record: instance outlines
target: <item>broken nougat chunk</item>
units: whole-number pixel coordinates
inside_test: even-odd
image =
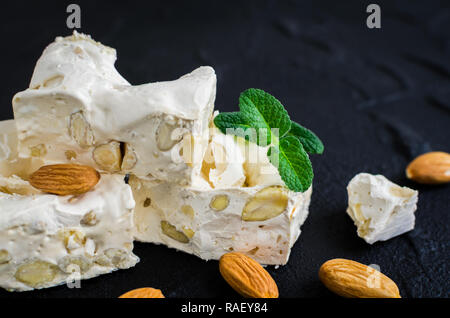
[[[154,180],[143,180],[131,175],[129,182],[132,188],[136,203],[135,214],[135,237],[137,241],[158,243],[196,255],[205,260],[218,259],[225,253],[232,251],[242,252],[263,264],[283,265],[287,263],[291,248],[299,236],[300,228],[307,216],[312,188],[304,193],[295,193],[281,186],[240,187],[224,189],[216,189],[196,187],[182,187],[175,184]]]
[[[241,252],[250,256],[262,264],[282,265],[287,263],[291,248],[299,236],[301,226],[307,217],[312,189],[308,189],[305,193],[297,193],[288,190],[282,182],[277,170],[263,169],[254,166],[251,172],[244,170],[247,154],[237,143],[236,138],[215,131],[205,158],[201,175],[194,179],[193,185],[185,187],[173,183],[149,179],[143,180],[131,174],[129,181],[136,202],[135,215],[135,236],[138,241],[160,243],[196,255],[204,260],[218,259],[225,253],[232,251]],[[255,172],[259,175],[253,180],[265,180],[261,183],[246,188],[243,176]],[[260,166],[266,167],[266,157]],[[275,184],[268,184],[269,180],[275,180]],[[278,174],[277,179],[271,174]]]
[[[367,243],[372,244],[377,241],[384,241],[396,236],[400,235],[414,228],[415,220],[414,213],[417,207],[418,193],[419,192],[406,187],[401,187],[393,183],[381,175],[373,175],[366,173],[360,173],[353,178],[347,186],[348,196],[348,206],[347,213],[352,219],[357,227],[358,236],[364,239]]]
[[[0,176],[7,177],[14,175],[16,175],[23,179],[27,179],[30,173],[31,173],[38,169],[44,163],[38,158],[33,157],[27,158],[19,158],[17,152],[17,142],[18,144],[16,126],[14,120],[6,120],[4,121],[0,121]]]
[[[119,269],[125,269],[133,266],[140,260],[133,253],[133,214],[134,202],[130,188],[120,175],[103,175],[94,190],[79,196],[59,196],[39,193],[26,181],[19,181],[17,177],[0,178],[0,183],[9,189],[8,193],[0,192],[0,286],[10,291],[24,291],[49,287],[82,279],[87,279]]]
[[[201,67],[175,81],[159,82],[135,86],[130,85],[114,68],[116,57],[115,50],[94,41],[88,36],[76,33],[66,38],[59,37],[46,48],[36,65],[29,88],[13,97],[13,108],[19,135],[19,153],[21,157],[36,156],[48,162],[73,162],[92,166],[101,171],[113,173],[132,173],[141,177],[151,175],[159,179],[187,185],[191,183],[192,176],[200,173],[201,163],[209,139],[208,125],[213,111],[216,88],[216,76],[212,67]]]

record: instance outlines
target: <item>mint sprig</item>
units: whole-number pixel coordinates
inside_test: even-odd
[[[310,130],[306,128],[295,122],[291,122],[291,128],[288,135],[293,136],[299,139],[303,146],[306,152],[313,154],[322,154],[324,150],[324,146],[320,139]]]
[[[313,175],[312,165],[307,154],[299,140],[292,136],[286,136],[280,140],[280,144],[279,147],[270,147],[267,154],[271,163],[276,167],[278,163],[278,168],[281,178],[288,187],[290,189],[297,192],[304,192],[312,185]]]
[[[321,154],[324,148],[319,138],[311,131],[296,123],[291,121],[287,112],[279,100],[262,90],[250,88],[241,93],[239,100],[239,112],[221,113],[214,119],[215,125],[225,134],[232,134],[244,138],[261,146],[270,146],[267,154],[271,163],[277,168],[283,181],[290,190],[297,192],[304,192],[312,185],[313,172],[308,153]]]
[[[239,103],[240,112],[248,125],[251,124],[251,127],[256,128],[259,136],[260,128],[267,132],[266,136],[267,140],[258,137],[258,145],[268,146],[272,141],[272,135],[271,128],[278,128],[279,139],[289,131],[291,125],[289,116],[280,101],[271,95],[259,89],[248,89],[240,94]]]
[[[241,93],[239,100],[240,112],[221,113],[215,118],[214,123],[223,133],[227,133],[227,129],[234,130],[229,133],[237,135],[257,144],[263,146],[267,146],[271,144],[273,139],[271,128],[278,128],[278,138],[284,136],[289,130],[291,126],[289,117],[281,102],[271,95],[259,89],[249,89]]]

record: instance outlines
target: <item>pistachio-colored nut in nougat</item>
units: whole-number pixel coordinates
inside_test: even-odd
[[[120,269],[125,269],[130,267],[134,265],[129,253],[123,249],[115,248],[110,248],[104,251],[103,255],[98,255],[94,260],[96,264],[103,266],[109,267],[114,266]]]
[[[99,221],[94,211],[89,211],[91,212],[86,213],[80,221],[80,224],[84,226],[95,226]]]
[[[320,268],[319,273],[319,277],[323,284],[331,291],[341,296],[351,298],[400,298],[399,290],[396,284],[388,277],[373,268],[357,262],[345,259],[333,259],[324,263]]]
[[[59,164],[55,165],[51,165],[43,166],[31,175],[29,182],[35,188],[48,193],[60,195],[75,195],[82,194],[89,191],[97,184],[100,179],[100,175],[96,170],[91,167],[87,166],[72,164]]]
[[[195,214],[195,212],[191,206],[189,205],[182,205],[180,209],[182,213],[183,213],[191,218],[194,218]]]
[[[135,166],[137,162],[137,158],[134,150],[128,143],[124,143],[124,153],[122,161],[121,169],[122,171],[126,171],[130,170]]]
[[[441,184],[450,182],[450,154],[445,152],[429,152],[418,157],[411,162],[406,169],[406,174],[408,178],[419,183],[426,184]]]
[[[15,274],[15,278],[20,281],[31,287],[40,287],[45,284],[52,282],[55,278],[59,270],[58,266],[41,260],[37,260],[20,266],[17,270]]]
[[[182,140],[182,146],[180,150],[180,154],[187,165],[192,168],[195,162],[195,148],[194,150],[195,141],[194,136],[191,134],[184,134]]]
[[[161,122],[161,123],[158,128],[156,134],[156,141],[158,149],[162,151],[167,151],[171,149],[176,144],[181,140],[182,136],[175,138],[173,135],[174,130],[178,128],[176,125],[172,125],[166,122]]]
[[[70,161],[70,160],[78,158],[77,157],[77,156],[76,152],[71,150],[69,150],[65,151],[65,153],[66,159]]]
[[[182,232],[178,231],[175,226],[166,221],[161,221],[161,228],[163,233],[173,239],[182,243],[187,243],[189,242],[189,238]]]
[[[87,272],[88,272],[92,265],[91,261],[85,257],[81,256],[66,256],[61,259],[58,263],[59,268],[64,272],[69,274],[72,273],[78,273],[83,274]]]
[[[210,206],[213,210],[217,211],[221,211],[227,208],[229,204],[229,199],[227,195],[216,195],[211,201]]]
[[[1,249],[0,252],[0,265],[3,264],[8,263],[11,259],[11,258],[8,251],[4,249]]]
[[[83,246],[85,244],[86,240],[85,234],[75,229],[68,229],[60,232],[60,236],[61,235],[63,239],[64,245],[68,251],[70,251]]]
[[[38,145],[31,147],[30,148],[30,153],[31,157],[42,157],[46,155],[47,151],[46,146],[43,144],[38,144]]]
[[[122,158],[120,146],[120,143],[116,141],[111,141],[111,142],[99,146],[94,149],[93,154],[93,158],[96,163],[103,169],[109,172],[119,172],[121,169]]]
[[[78,144],[80,146],[84,148],[94,145],[94,138],[92,130],[81,111],[78,112],[74,113],[70,116],[69,132],[71,136]]]
[[[250,198],[247,202],[242,212],[242,220],[247,221],[264,221],[275,217],[281,214],[286,208],[288,204],[289,197],[287,191],[284,187],[278,186],[272,186],[263,189],[256,193],[254,197]]]
[[[190,239],[194,236],[195,232],[191,229],[186,227],[183,227],[183,233]]]
[[[126,251],[122,249],[116,248],[110,248],[105,251],[104,254],[116,268],[125,269],[130,267],[130,262],[131,262],[129,253]]]

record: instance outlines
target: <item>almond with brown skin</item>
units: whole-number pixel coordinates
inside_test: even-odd
[[[446,183],[450,182],[450,154],[445,152],[430,152],[419,156],[410,163],[406,169],[406,174],[408,178],[419,183],[426,184],[439,184]]]
[[[219,265],[220,273],[228,284],[236,291],[243,296],[249,298],[278,298],[279,295],[278,288],[275,282],[268,272],[257,262],[251,258],[241,253],[234,252],[225,254],[220,258]]]
[[[88,166],[72,164],[57,164],[55,165],[48,165],[42,167],[32,174],[29,181],[32,186],[44,192],[60,195],[77,195],[85,193],[89,191],[97,184],[100,179],[100,174],[93,168]]]
[[[333,292],[341,296],[349,298],[400,298],[399,290],[396,284],[388,277],[373,268],[357,262],[345,259],[333,259],[324,263],[319,270],[319,278],[326,287]]]
[[[165,298],[161,291],[161,290],[148,287],[144,288],[141,288],[132,290],[118,297],[121,298]]]

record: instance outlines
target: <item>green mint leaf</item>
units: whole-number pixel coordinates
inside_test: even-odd
[[[281,103],[276,98],[262,90],[250,88],[240,94],[239,103],[240,113],[241,113],[246,123],[248,123],[257,130],[258,138],[257,144],[265,146],[272,143],[272,139],[271,128],[278,128],[278,138],[282,137],[291,129],[291,122],[288,114]],[[262,130],[259,129],[265,129],[266,134],[261,134]]]
[[[283,181],[290,190],[298,192],[304,192],[311,186],[313,177],[312,166],[307,153],[320,154],[325,150],[322,142],[313,132],[290,120],[289,116],[281,103],[273,96],[259,89],[249,89],[241,93],[239,100],[240,112],[220,113],[214,120],[214,124],[223,133],[245,138],[245,140],[264,146],[271,145],[267,153],[269,160],[278,170]],[[278,129],[278,134],[274,135],[270,129]]]
[[[312,154],[322,154],[324,150],[324,146],[320,139],[310,130],[304,127],[297,123],[292,121],[291,124],[291,129],[287,135],[297,137],[302,144],[306,152]]]
[[[296,192],[304,192],[311,186],[313,178],[313,172],[311,163],[307,154],[299,140],[293,136],[287,136],[279,140],[279,147],[270,147],[267,154],[271,163],[278,168],[281,178],[289,189]]]
[[[252,126],[246,123],[245,119],[240,112],[230,112],[228,113],[219,113],[214,119],[214,124],[222,133],[235,135],[244,138],[249,141],[256,143],[256,138],[255,131]]]
[[[214,122],[215,126],[221,130],[221,132],[225,134],[227,128],[251,128],[251,125],[248,125],[240,112],[229,112],[227,113],[220,113],[214,118]]]

